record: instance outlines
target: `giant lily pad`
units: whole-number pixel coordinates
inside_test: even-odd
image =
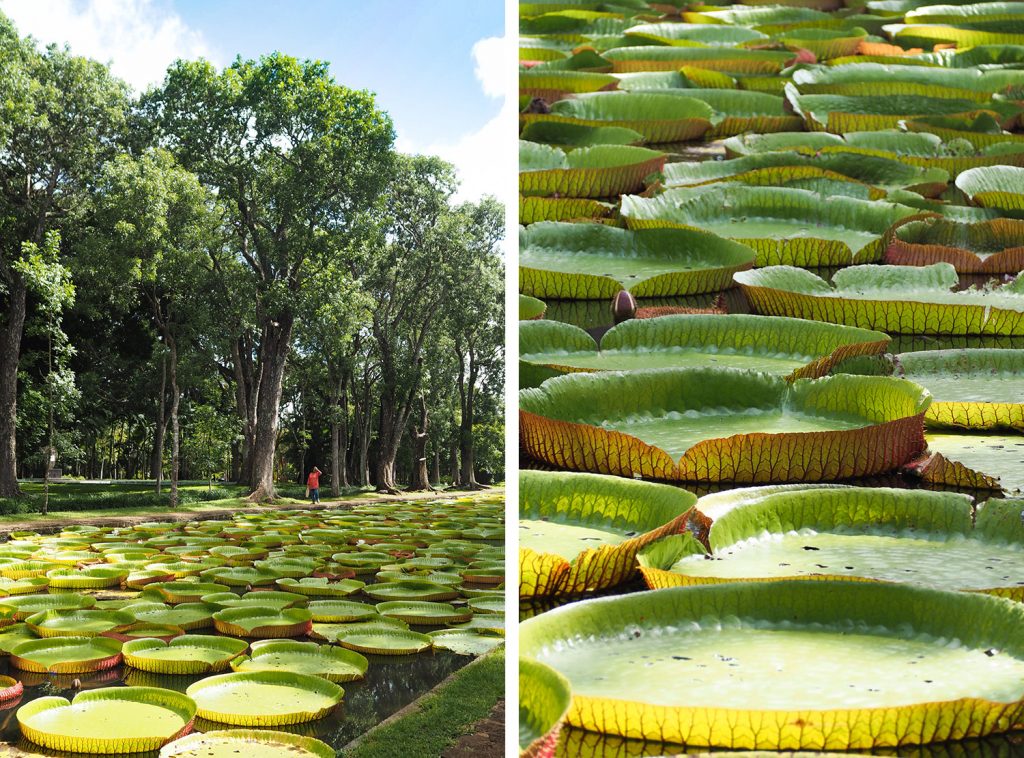
[[[307,599],[305,595],[283,591],[260,590],[248,592],[243,595],[239,595],[230,592],[209,594],[202,596],[201,602],[221,609],[232,607],[257,607],[280,609],[295,606],[306,605]]]
[[[523,471],[519,474],[520,498],[519,512],[520,558],[519,598],[523,599],[576,594],[613,587],[635,576],[635,555],[642,547],[665,536],[685,531],[689,528],[696,496],[676,487],[593,474]]]
[[[1019,435],[966,433],[955,434],[935,432],[927,435],[929,453],[938,454],[947,462],[965,467],[966,472],[956,468],[948,474],[940,469],[941,476],[926,475],[925,479],[939,483],[980,488],[1003,489],[1010,492],[1024,491],[1024,436]]]
[[[518,742],[522,758],[540,758],[554,755],[561,725],[569,709],[571,698],[571,690],[568,681],[553,669],[528,658],[520,658],[518,675],[520,684],[519,711],[519,733]]]
[[[335,758],[335,749],[315,738],[278,731],[232,729],[207,731],[201,734],[191,734],[166,746],[161,750],[159,758],[236,758],[240,754],[250,758],[278,758],[284,754],[292,758]]]
[[[310,631],[313,615],[309,610],[298,608],[273,609],[257,607],[230,608],[213,613],[214,627],[223,634],[248,638],[281,638],[303,636]]]
[[[359,591],[365,587],[365,582],[352,579],[345,579],[337,581],[332,581],[325,577],[308,577],[303,579],[285,578],[277,580],[277,586],[288,593],[295,593],[309,597],[343,597],[351,595]]]
[[[29,616],[25,621],[29,629],[40,637],[82,636],[87,637],[94,636],[130,625],[136,620],[131,613],[120,611],[85,609],[83,610],[47,610]]]
[[[167,641],[156,639],[137,639],[123,643],[122,650],[125,663],[133,668],[154,673],[180,675],[217,673],[227,669],[231,660],[245,651],[248,646],[244,641],[226,637],[186,634]]]
[[[983,113],[1010,121],[1020,110],[997,103],[979,103],[969,99],[934,97],[919,95],[873,95],[857,96],[822,94],[802,94],[790,83],[786,88],[787,97],[794,110],[803,117],[807,128],[812,131],[826,131],[838,134],[846,132],[897,128],[903,120],[913,120],[925,117],[948,117],[971,118]]]
[[[443,601],[457,598],[459,594],[457,589],[445,585],[419,580],[404,580],[404,581],[380,583],[369,585],[363,590],[365,594],[376,600],[383,601],[405,601],[409,600],[424,601]]]
[[[949,427],[974,430],[1003,429],[1024,430],[1024,351],[1011,349],[989,349],[977,348],[903,353],[897,356],[900,373],[905,377],[925,387],[934,396],[925,420],[930,427]]]
[[[599,145],[566,152],[558,148],[520,140],[519,145],[519,192],[526,198],[555,196],[573,198],[600,198],[643,189],[647,178],[659,172],[664,165],[666,157],[664,153],[640,147],[613,145]],[[563,218],[607,216],[600,208],[575,201],[576,211],[561,211]],[[530,223],[531,219],[524,219],[524,223]]]
[[[1015,728],[1024,715],[1024,646],[1018,631],[1024,622],[1024,606],[998,598],[868,582],[781,582],[674,588],[568,605],[524,622],[520,628],[522,653],[554,668],[569,680],[573,696],[568,721],[573,726],[630,737],[739,749],[859,750],[974,737]]]
[[[791,379],[823,377],[840,362],[851,357],[884,353],[890,340],[884,333],[794,319],[737,314],[733,315],[674,315],[657,318],[625,321],[606,332],[598,344],[585,330],[552,320],[520,324],[520,387],[536,386],[546,379],[563,373],[603,371],[624,371],[671,367],[718,366],[757,370]]]
[[[894,157],[839,151],[820,151],[811,156],[796,152],[770,151],[730,160],[670,164],[665,168],[666,187],[691,187],[720,182],[732,182],[760,186],[785,186],[801,188],[819,178],[846,180],[862,184],[866,187],[865,198],[880,199],[888,190],[908,189],[929,197],[937,196],[947,188],[949,173],[939,168],[921,168],[902,162]]]
[[[545,303],[537,298],[520,294],[519,301],[518,315],[520,320],[538,320],[543,318],[546,308]]]
[[[54,696],[38,698],[19,708],[16,716],[22,733],[28,740],[45,748],[76,753],[135,753],[155,750],[190,731],[196,712],[195,703],[183,694],[162,688],[142,687],[112,687],[79,692],[72,701]]]
[[[686,66],[723,72],[749,74],[778,74],[793,58],[792,53],[783,51],[753,50],[738,48],[658,46],[636,46],[611,49],[603,53],[603,57],[611,63],[613,73],[660,71],[677,71]]]
[[[338,632],[337,641],[343,647],[363,654],[394,655],[406,655],[418,653],[431,648],[432,638],[426,635],[415,632],[398,629],[376,628],[377,629],[354,630],[350,632]]]
[[[74,593],[67,594],[25,595],[0,599],[0,609],[5,609],[9,613],[3,613],[4,621],[23,621],[34,614],[49,610],[79,610],[93,607],[96,601],[94,597],[81,595]]]
[[[415,601],[389,601],[376,604],[376,608],[379,614],[385,617],[396,618],[412,625],[431,625],[464,623],[472,618],[473,612],[469,609],[457,609],[450,604],[446,603]]]
[[[866,62],[849,65],[805,67],[793,73],[793,82],[802,94],[827,94],[861,96],[893,96],[914,95],[972,100],[982,103],[986,102],[995,94],[1009,87],[1024,85],[1024,71],[1005,69],[983,70],[976,68],[954,70],[916,65],[897,65]]]
[[[737,273],[735,277],[756,312],[824,321],[901,334],[991,335],[1024,336],[1024,279],[999,287],[951,292],[959,283],[955,268],[946,262],[920,267],[888,266],[856,266],[839,271],[832,279],[832,286],[810,272],[788,266],[781,266]]]
[[[234,671],[286,671],[322,677],[334,682],[354,681],[363,678],[368,667],[367,659],[356,652],[342,648],[308,642],[301,642],[289,640],[271,640],[253,644],[251,655],[234,659],[230,664]]]
[[[460,655],[480,656],[503,644],[505,640],[503,635],[488,633],[478,633],[471,631],[459,629],[443,629],[426,633],[431,638],[433,647],[437,649],[447,650]]]
[[[956,186],[968,196],[972,202],[982,207],[996,209],[1007,216],[1024,220],[1024,167],[1012,166],[988,166],[971,169],[960,174],[956,180]]]
[[[213,625],[213,614],[217,611],[217,607],[201,603],[183,603],[173,606],[166,605],[162,603],[141,601],[124,606],[123,610],[131,613],[139,622],[170,625],[189,631],[207,628]]]
[[[700,139],[711,127],[714,110],[702,100],[662,93],[599,92],[579,96],[571,100],[560,100],[552,105],[549,113],[520,113],[520,122],[525,125],[541,122],[565,123],[592,126],[614,126],[631,129],[641,134],[647,143],[666,143]]]
[[[533,296],[566,299],[605,299],[626,288],[638,297],[682,296],[728,289],[732,283],[732,274],[753,266],[754,253],[750,248],[701,231],[688,229],[651,229],[632,231],[596,224],[539,223],[520,230],[520,291]]]
[[[755,249],[757,266],[784,264],[806,266],[844,265],[878,260],[882,257],[892,224],[919,212],[915,209],[893,203],[873,202],[847,197],[832,197],[823,204],[820,194],[802,189],[762,187],[725,184],[705,187],[671,189],[654,198],[627,196],[622,199],[622,211],[631,229],[659,227],[697,227],[742,243]]]
[[[669,45],[687,47],[732,47],[741,43],[768,39],[767,35],[742,27],[699,23],[695,24],[671,22],[638,24],[630,27],[624,31],[624,36],[643,44]]]
[[[314,622],[350,622],[378,615],[375,606],[353,601],[341,600],[317,600],[309,603],[308,607]]]
[[[244,726],[276,726],[302,723],[322,718],[341,702],[344,692],[340,686],[323,678],[299,673],[275,671],[251,671],[217,675],[203,679],[188,687],[186,694],[195,700],[200,717],[214,722]]]
[[[154,583],[147,586],[142,597],[157,597],[168,603],[174,604],[199,602],[203,595],[224,592],[230,589],[224,584],[218,584],[207,582],[197,582],[177,581],[164,583]]]
[[[959,273],[1014,274],[1024,269],[1024,220],[1001,218],[971,222],[942,218],[929,218],[909,222],[898,227],[891,237],[885,255],[886,263],[897,265],[928,265],[938,262],[951,263]]]
[[[526,197],[519,195],[519,224],[530,224],[540,221],[596,220],[609,217],[614,209],[610,203],[591,199],[564,197]],[[642,183],[636,189],[642,188]]]
[[[939,589],[989,593],[1024,600],[1024,533],[998,532],[987,524],[997,525],[1003,504],[991,500],[983,523],[975,529],[969,497],[950,493],[858,487],[823,487],[794,489],[738,491],[728,511],[716,517],[708,535],[712,561],[697,542],[676,536],[651,545],[640,554],[641,571],[651,588],[735,581],[778,579],[850,579],[907,583]]]
[[[830,480],[881,473],[899,467],[923,449],[923,417],[929,395],[911,382],[883,377],[837,376],[789,383],[777,376],[719,368],[665,369],[626,373],[574,374],[550,379],[539,388],[520,391],[521,444],[528,455],[561,468],[658,479],[748,483]]]
[[[101,636],[93,637],[77,637],[69,636],[23,642],[12,649],[9,663],[15,668],[25,671],[41,673],[84,673],[104,670],[118,665],[121,660],[121,642]]]

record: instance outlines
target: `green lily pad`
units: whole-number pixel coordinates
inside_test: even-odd
[[[250,655],[234,659],[230,665],[234,671],[286,671],[322,677],[334,682],[354,681],[363,678],[368,667],[367,659],[356,652],[328,645],[319,645],[313,642],[300,642],[288,640],[273,640],[254,643]]]
[[[663,169],[666,157],[664,153],[640,147],[616,145],[600,145],[581,148],[567,152],[560,148],[519,140],[519,192],[527,198],[540,197],[602,198],[642,189],[648,177]],[[536,129],[541,125],[535,124],[529,128]]]
[[[72,702],[62,697],[44,697],[34,700],[18,709],[17,718],[22,734],[30,741],[47,749],[79,753],[131,753],[152,751],[190,731],[197,707],[187,696],[172,691],[147,687],[110,687],[79,692]]]
[[[93,637],[77,637],[69,636],[28,641],[15,646],[10,653],[10,665],[19,670],[41,673],[88,673],[112,668],[121,662],[121,642],[101,636]]]
[[[205,678],[190,686],[186,694],[196,702],[199,717],[215,722],[243,726],[276,726],[302,723],[322,718],[341,702],[344,690],[336,684],[320,677],[296,673],[275,671],[255,671],[223,674]]]
[[[606,299],[625,288],[638,297],[677,296],[724,290],[731,286],[733,273],[752,267],[755,253],[747,247],[704,232],[688,229],[650,229],[631,231],[595,224],[577,224],[542,222],[520,230],[520,288],[524,293],[543,298]]]
[[[277,580],[278,587],[289,593],[295,593],[309,597],[344,597],[358,592],[365,586],[365,582],[352,579],[344,579],[336,582],[324,577],[307,577],[302,579],[284,578]]]
[[[353,601],[337,600],[316,600],[309,603],[307,607],[315,622],[349,622],[378,615],[374,606]]]
[[[471,609],[458,609],[447,603],[407,601],[391,601],[378,603],[376,607],[379,614],[386,617],[397,618],[413,626],[420,625],[454,624],[466,622],[474,615]]]
[[[311,628],[312,613],[308,609],[288,608],[279,610],[257,607],[241,607],[222,610],[213,614],[214,626],[221,634],[250,638],[271,638],[304,636]]]
[[[120,611],[86,609],[82,610],[46,610],[29,616],[25,621],[28,628],[38,636],[46,638],[50,637],[73,636],[91,637],[132,624],[136,619],[131,613]]]
[[[477,633],[460,629],[444,629],[426,633],[431,638],[434,649],[448,650],[461,655],[470,655],[475,656],[484,655],[505,642],[504,636],[495,634]]]
[[[248,646],[246,642],[226,637],[186,634],[167,642],[157,639],[137,639],[123,643],[122,650],[125,663],[134,668],[154,673],[179,675],[216,673],[227,670],[230,661],[245,651]]]
[[[337,634],[337,641],[342,647],[364,654],[393,655],[405,655],[418,653],[431,648],[433,639],[424,634],[396,629],[377,629],[372,630],[360,630]]]
[[[250,758],[278,758],[282,755],[287,755],[291,758],[334,758],[335,750],[324,742],[314,738],[279,731],[233,729],[209,731],[201,734],[191,734],[162,748],[160,758],[236,758],[240,754]]]
[[[382,583],[368,585],[364,590],[364,594],[378,601],[443,601],[457,598],[459,594],[457,589],[450,586],[429,582],[413,580]]]

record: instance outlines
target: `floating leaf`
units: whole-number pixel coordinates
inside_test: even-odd
[[[103,637],[75,637],[70,636],[28,641],[19,644],[11,650],[10,665],[20,670],[41,673],[86,673],[112,668],[121,662],[121,645],[119,641]]]
[[[551,758],[555,752],[561,725],[569,709],[571,698],[571,690],[568,681],[553,669],[528,658],[520,658],[518,675],[520,684],[519,711],[519,743],[520,755],[524,758]]]
[[[1024,219],[1024,168],[1015,166],[989,166],[971,169],[960,174],[956,180],[956,186],[967,195],[974,204],[987,208],[995,208],[1003,214],[1015,218]]]
[[[847,265],[854,262],[879,260],[882,256],[893,224],[918,212],[911,207],[890,203],[872,202],[846,197],[833,197],[825,204],[817,193],[801,189],[758,187],[726,184],[690,189],[671,189],[654,198],[627,196],[622,198],[622,213],[631,229],[670,227],[699,228],[737,241],[755,249],[757,267],[783,264],[807,266]]]
[[[367,659],[356,652],[333,646],[287,640],[270,640],[253,643],[251,655],[237,658],[231,661],[231,668],[236,671],[287,671],[321,677],[333,682],[344,682],[362,679],[368,667]]]
[[[581,594],[588,591],[607,589],[627,581],[635,575],[635,555],[642,547],[665,536],[689,529],[695,496],[678,488],[599,475],[532,471],[521,471],[520,476],[520,574],[519,595],[521,599]]]
[[[574,198],[607,197],[642,189],[648,176],[661,170],[666,159],[663,153],[645,148],[619,145],[602,145],[565,152],[560,149],[520,140],[520,192],[525,196],[558,196]]]
[[[834,276],[832,286],[810,272],[786,266],[737,273],[735,277],[756,312],[831,322],[902,334],[996,335],[1013,336],[1024,335],[1024,299],[1014,284],[983,290],[950,291],[959,284],[954,267],[946,262],[919,267],[887,266],[856,266],[842,270]]]
[[[733,273],[753,266],[754,253],[747,247],[698,230],[684,229],[653,229],[630,231],[597,224],[572,224],[544,222],[520,230],[520,290],[532,296],[567,299],[605,299],[626,288],[638,297],[677,296],[717,291],[730,287]]]
[[[30,741],[47,749],[80,753],[134,753],[158,750],[163,745],[190,732],[196,712],[195,703],[183,694],[164,689],[147,687],[111,687],[79,692],[72,702],[62,697],[40,697],[19,708],[17,718],[22,734]]]
[[[551,376],[580,371],[622,371],[669,367],[716,366],[742,368],[770,373],[791,379],[824,377],[842,360],[860,355],[875,355],[885,352],[889,339],[884,333],[792,319],[735,314],[721,316],[673,315],[652,319],[630,320],[616,326],[604,334],[599,344],[583,330],[553,320],[520,324],[520,387],[536,386]]]
[[[891,471],[923,450],[923,417],[929,397],[917,384],[885,377],[836,376],[788,383],[778,376],[718,368],[696,369],[660,369],[627,373],[571,374],[550,379],[539,388],[520,391],[521,445],[530,456],[560,468],[658,479],[747,483],[832,480]]]
[[[287,755],[291,758],[334,758],[335,750],[324,742],[314,738],[279,731],[233,729],[209,731],[201,734],[192,734],[163,747],[158,758],[233,758],[240,754],[257,758],[261,756]]]
[[[248,645],[241,640],[218,636],[185,634],[168,641],[157,639],[137,639],[123,643],[122,650],[125,663],[134,668],[154,673],[179,675],[216,673],[227,670],[230,661],[245,651]]]
[[[297,673],[274,671],[253,671],[223,674],[205,678],[189,686],[186,694],[196,702],[199,717],[215,722],[243,726],[277,726],[302,723],[322,718],[341,702],[344,692],[340,686],[320,677]]]
[[[901,585],[863,582],[795,582],[738,583],[676,588],[572,604],[524,622],[520,628],[522,653],[554,668],[569,680],[573,696],[567,722],[577,727],[634,738],[752,750],[865,750],[979,736],[1012,729],[1024,714],[1024,651],[1018,631],[1024,620],[1024,606],[979,594],[944,592]],[[779,667],[798,685],[780,687]]]
[[[959,273],[1016,273],[1024,269],[1024,220],[999,218],[971,222],[940,218],[929,218],[909,222],[897,228],[891,237],[885,255],[885,261],[890,264],[920,266],[940,262],[952,264]]]

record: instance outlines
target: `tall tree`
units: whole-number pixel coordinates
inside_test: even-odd
[[[218,246],[219,213],[215,201],[194,175],[177,165],[168,151],[151,149],[137,159],[123,153],[107,163],[98,177],[91,235],[82,245],[92,255],[109,257],[123,266],[122,282],[136,282],[139,296],[148,309],[154,331],[164,347],[170,396],[171,458],[170,506],[177,506],[181,437],[180,418],[181,384],[178,375],[182,354],[213,321],[206,297],[210,248]]]
[[[457,249],[462,242],[459,220],[450,207],[450,199],[457,186],[451,165],[434,156],[401,156],[379,216],[376,236],[366,248],[354,271],[377,304],[372,313],[371,328],[379,370],[378,432],[374,482],[380,491],[397,492],[395,461],[419,392],[424,351],[430,332],[442,322],[446,310],[455,305],[446,299],[464,273],[457,268]]]
[[[452,309],[450,329],[458,362],[457,382],[460,404],[459,449],[461,486],[472,489],[478,488],[475,471],[474,429],[477,421],[477,396],[484,381],[503,385],[504,335],[504,292],[503,271],[497,247],[504,235],[504,208],[494,197],[487,197],[477,204],[466,204],[460,209],[467,225],[466,259],[464,265],[466,286],[461,287],[452,299],[459,305]]]
[[[30,40],[21,39],[6,17],[0,14],[0,157],[0,498],[18,495],[15,420],[17,416],[17,376],[29,294],[41,281],[52,280],[59,272],[38,270],[28,259],[42,248],[49,232],[60,231],[78,215],[89,182],[96,169],[114,150],[126,117],[127,89],[101,64],[71,55],[67,50],[51,46],[39,54]],[[38,264],[46,268],[64,266],[63,255],[39,258]]]
[[[300,61],[276,52],[257,61],[238,60],[219,74],[207,61],[177,62],[169,70],[163,86],[143,97],[143,113],[160,140],[230,208],[231,249],[239,264],[237,270],[250,281],[256,296],[258,339],[250,412],[254,417],[251,463],[252,499],[263,500],[274,497],[273,471],[283,380],[299,303],[311,276],[326,269],[346,246],[337,243],[352,233],[360,215],[376,201],[389,174],[394,134],[390,118],[376,107],[372,94],[336,85],[322,61]]]

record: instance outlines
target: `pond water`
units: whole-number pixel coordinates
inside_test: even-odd
[[[430,653],[402,656],[368,655],[369,667],[363,680],[341,683],[345,693],[342,704],[324,718],[303,724],[267,728],[317,738],[339,749],[410,703],[471,661],[473,657],[440,650]],[[0,711],[0,738],[9,748],[0,747],[0,755],[79,756],[83,754],[46,750],[23,739],[15,715],[17,708],[38,697],[60,696],[72,699],[78,691],[73,684],[77,678],[83,690],[123,685],[161,687],[182,692],[204,675],[178,676],[147,673],[122,665],[108,671],[76,675],[47,675],[18,671],[3,660],[0,664],[0,674],[11,676],[23,683],[26,691],[20,701]],[[195,731],[209,731],[228,727],[196,719]],[[135,758],[155,758],[156,752],[130,754]]]

